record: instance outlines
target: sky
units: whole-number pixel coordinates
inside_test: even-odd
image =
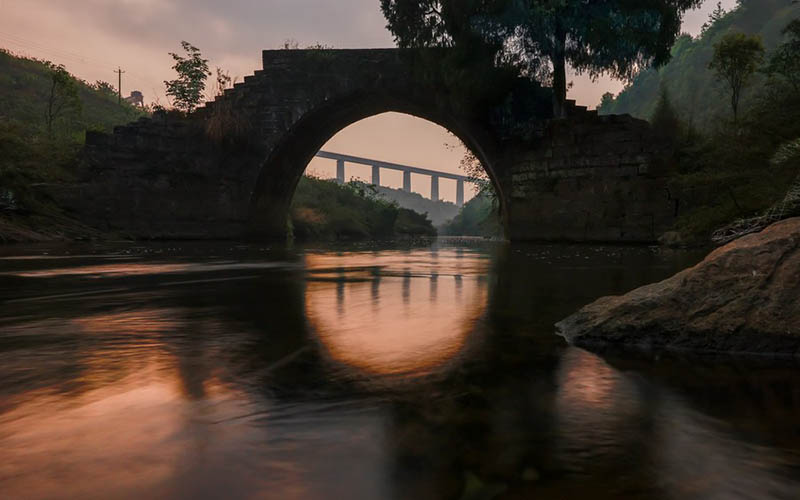
[[[102,80],[117,84],[117,68],[124,70],[122,88],[126,96],[134,89],[143,92],[147,101],[167,105],[163,81],[174,77],[168,52],[180,50],[180,40],[186,40],[199,47],[212,66],[222,68],[240,79],[260,68],[261,50],[281,47],[286,40],[295,40],[302,46],[319,43],[339,48],[393,47],[394,43],[381,13],[377,0],[156,0],[0,0],[0,46],[17,53],[64,64],[70,72],[88,81]],[[330,150],[458,173],[458,163],[464,152],[460,147],[448,148],[444,145],[458,143],[445,130],[418,119],[394,113],[371,118],[343,130],[325,148]],[[574,76],[570,96],[581,104],[595,107],[604,92],[619,92],[624,83],[605,78],[593,82],[583,76]],[[687,13],[683,31],[696,34],[717,1],[708,0],[700,10]],[[332,176],[333,167],[316,160],[311,169],[325,177]],[[429,195],[429,183],[413,178],[413,190]],[[455,188],[442,184],[442,194],[445,199],[455,199]],[[725,0],[722,5],[731,7],[736,0]],[[397,187],[400,181],[386,183]]]

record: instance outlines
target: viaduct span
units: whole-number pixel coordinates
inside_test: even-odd
[[[379,187],[381,183],[380,170],[385,169],[400,171],[403,173],[403,191],[412,192],[411,177],[412,173],[430,177],[431,183],[431,199],[439,202],[439,182],[441,178],[456,180],[456,205],[461,208],[464,204],[464,191],[465,183],[474,182],[469,177],[465,176],[425,169],[421,168],[354,156],[324,151],[319,151],[315,157],[335,160],[337,168],[337,182],[343,184],[346,180],[345,168],[347,163],[352,163],[370,166],[372,170],[372,184]]]
[[[164,112],[115,129],[113,134],[87,133],[81,178],[74,186],[53,190],[53,196],[77,218],[93,226],[137,238],[279,238],[285,236],[287,216],[294,190],[308,163],[334,134],[356,121],[385,112],[403,112],[437,123],[459,137],[481,162],[497,190],[507,235],[511,240],[654,241],[675,220],[676,204],[667,191],[664,153],[645,122],[626,116],[600,116],[572,104],[569,118],[552,120],[548,90],[512,97],[492,108],[455,90],[445,74],[432,78],[418,63],[420,52],[392,49],[359,50],[264,50],[262,68],[189,117]],[[509,122],[525,100],[535,112],[522,121]]]

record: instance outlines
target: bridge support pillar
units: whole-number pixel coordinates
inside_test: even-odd
[[[376,186],[380,186],[380,167],[376,165],[372,165],[372,184]]]
[[[463,180],[459,180],[458,179],[457,184],[456,203],[459,208],[464,206],[464,182]]]
[[[345,161],[343,160],[337,160],[337,175],[336,179],[339,184],[344,184],[345,182]]]
[[[411,172],[409,171],[404,171],[403,174],[403,190],[407,192],[411,192]]]
[[[439,177],[437,176],[432,176],[431,179],[431,199],[434,201],[439,201]]]

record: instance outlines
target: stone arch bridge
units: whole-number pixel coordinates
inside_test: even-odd
[[[53,192],[58,202],[77,218],[93,226],[137,238],[280,238],[285,236],[287,216],[294,190],[309,161],[332,136],[354,122],[384,112],[403,112],[437,123],[455,134],[480,159],[498,192],[507,235],[511,240],[654,241],[673,221],[676,207],[666,189],[662,153],[645,122],[625,116],[601,116],[572,104],[570,118],[551,120],[547,92],[520,134],[508,134],[501,114],[472,105],[447,86],[421,75],[415,52],[393,49],[263,51],[263,68],[187,118],[164,112],[115,129],[113,134],[87,133],[81,178],[75,185]],[[504,103],[513,115],[516,100]]]

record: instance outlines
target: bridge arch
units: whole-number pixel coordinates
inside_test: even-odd
[[[445,77],[426,74],[432,66],[415,64],[422,53],[430,63],[439,53],[388,49],[350,50],[283,50],[263,51],[263,67],[190,116],[161,113],[115,129],[113,134],[87,133],[79,182],[50,194],[64,210],[92,227],[141,239],[279,239],[285,236],[290,203],[299,180],[312,157],[333,135],[353,123],[386,112],[406,113],[435,123],[454,133],[478,157],[498,192],[506,236],[512,240],[653,242],[674,223],[680,205],[666,186],[670,174],[669,149],[657,140],[646,122],[626,116],[600,116],[579,106],[570,106],[569,118],[553,120],[547,96],[523,86],[492,111],[480,105],[481,97],[462,95]],[[226,130],[233,119],[232,136],[215,136],[212,131]]]
[[[280,236],[285,230],[285,223],[295,190],[307,166],[324,144],[343,129],[362,120],[389,112],[402,113],[427,120],[453,133],[479,160],[498,193],[502,220],[506,221],[506,194],[495,164],[498,147],[490,133],[478,123],[448,110],[434,94],[422,99],[417,96],[399,95],[387,89],[365,92],[361,91],[329,99],[306,111],[298,118],[275,145],[260,167],[250,202],[250,235],[256,238],[269,238]]]

